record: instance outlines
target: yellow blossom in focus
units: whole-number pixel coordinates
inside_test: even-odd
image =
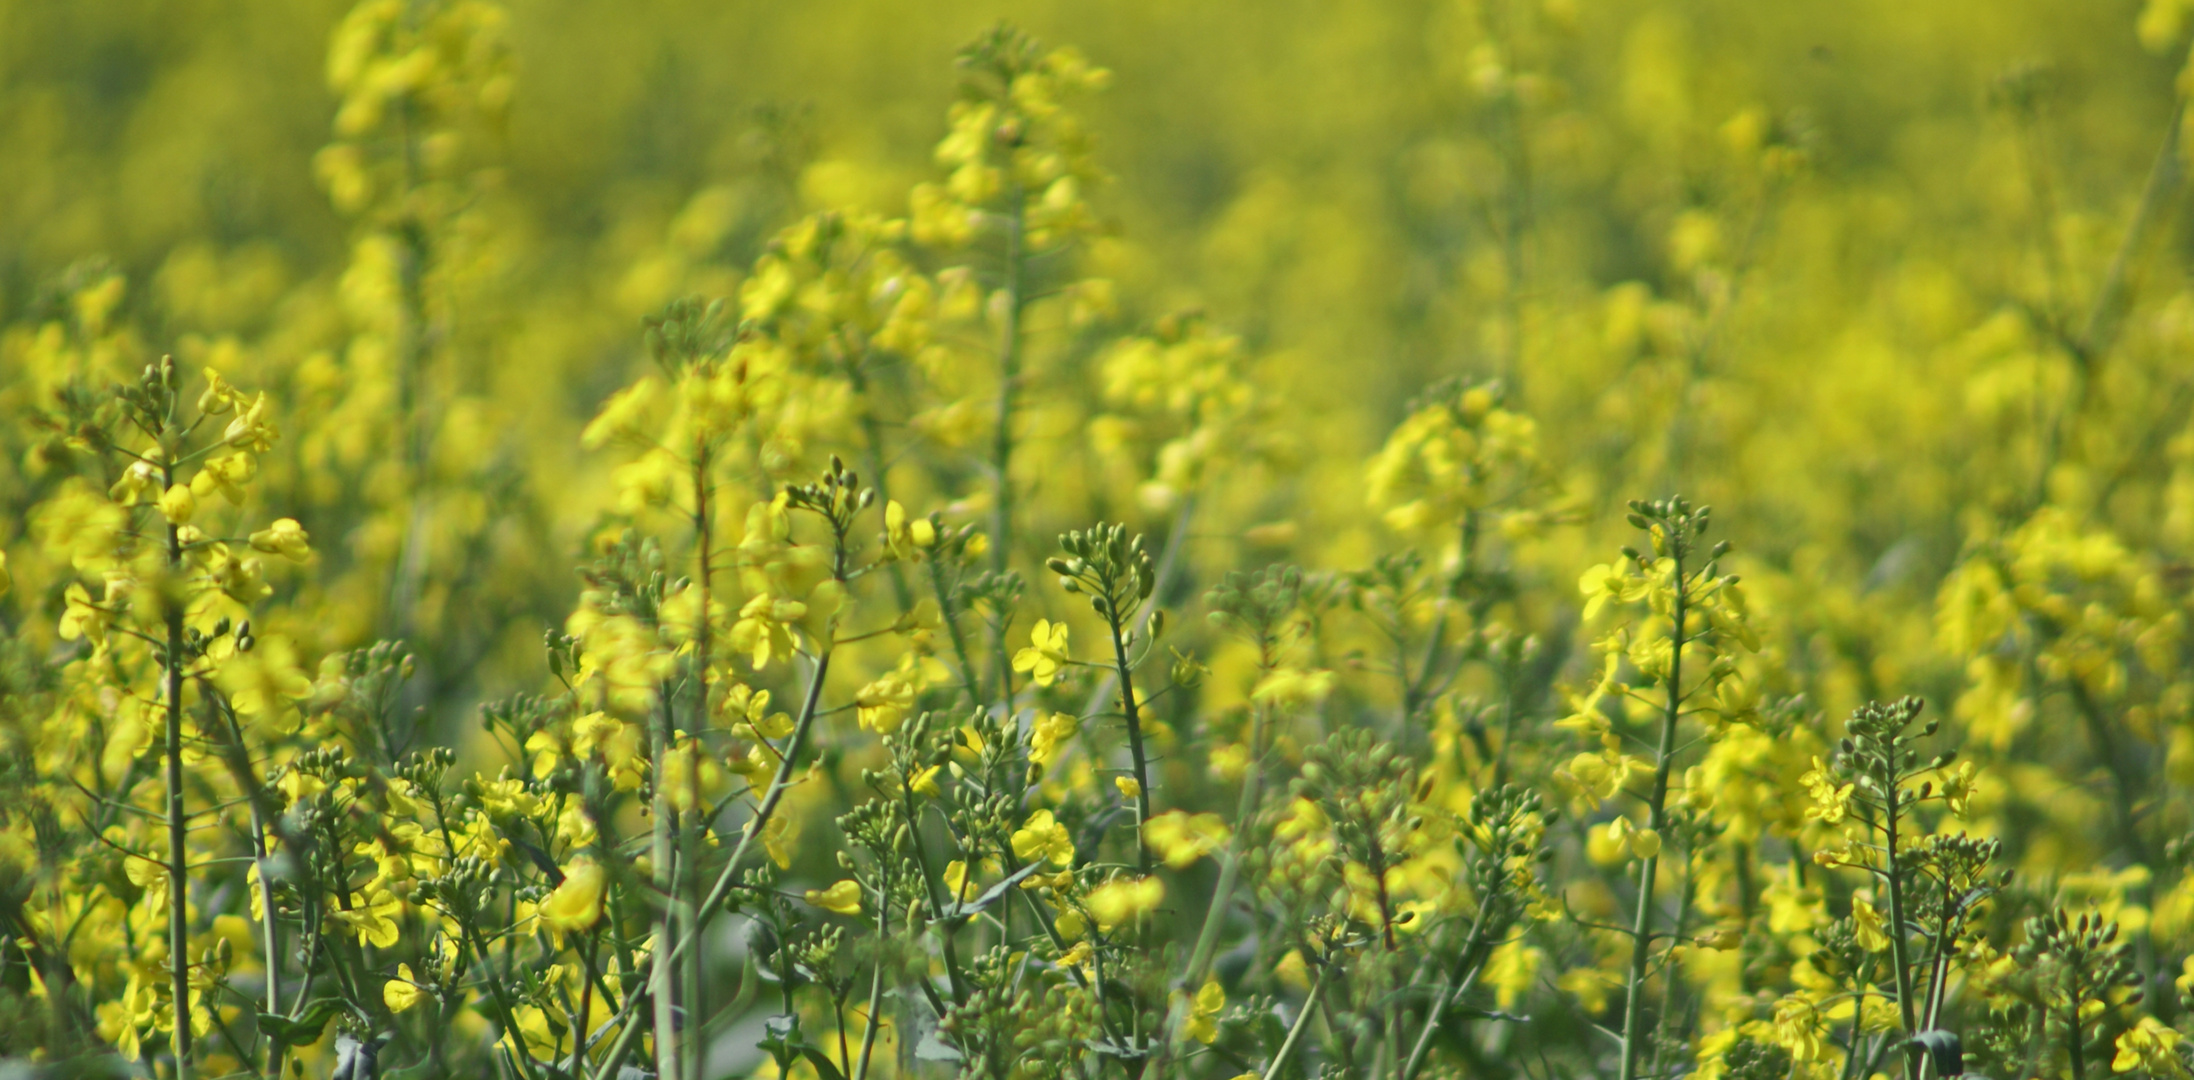
[[[383,985],[382,995],[384,1003],[391,1012],[401,1013],[413,1007],[426,993],[417,983],[413,972],[408,963],[399,963],[396,977],[388,980]]]
[[[606,875],[604,869],[589,859],[576,862],[565,870],[564,880],[542,901],[539,912],[543,922],[558,932],[573,932],[591,929],[599,920],[603,912]]]
[[[1053,712],[1041,714],[1031,730],[1029,758],[1032,762],[1047,768],[1055,763],[1079,730],[1079,719],[1069,714]]]
[[[850,879],[843,879],[822,890],[807,890],[804,894],[805,901],[811,905],[842,915],[859,915],[862,910],[862,889],[858,883]]]
[[[1191,1003],[1185,1029],[1189,1036],[1207,1045],[1215,1041],[1218,1034],[1216,1020],[1226,1003],[1226,996],[1222,987],[1214,980],[1207,980],[1196,993]]]
[[[2188,1074],[2188,1068],[2178,1049],[2183,1037],[2178,1031],[2163,1024],[2154,1017],[2143,1015],[2137,1024],[2120,1035],[2116,1042],[2116,1051],[2111,1064],[2113,1071],[2120,1073],[2138,1071],[2160,1078],[2185,1078]]]
[[[1048,809],[1040,809],[1031,815],[1023,826],[1012,834],[1011,845],[1015,855],[1024,858],[1047,857],[1057,865],[1063,867],[1071,865],[1074,855],[1074,848],[1071,836],[1065,826],[1057,823]]]
[[[1049,686],[1064,666],[1070,662],[1068,654],[1068,627],[1063,623],[1054,623],[1048,620],[1039,620],[1031,630],[1030,645],[1018,651],[1013,657],[1012,666],[1015,671],[1029,673],[1038,686]]]

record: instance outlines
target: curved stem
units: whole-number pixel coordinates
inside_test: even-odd
[[[1331,966],[1321,966],[1318,976],[1312,986],[1299,1014],[1263,1075],[1261,1080],[1276,1080],[1281,1074],[1291,1053],[1299,1040],[1319,1002]]]

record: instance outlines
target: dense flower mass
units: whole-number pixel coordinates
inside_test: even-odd
[[[403,0],[165,16],[0,0],[0,859],[0,1077],[1093,1080],[1944,1080],[2194,1076],[2194,292],[2183,238],[2194,3],[1926,5],[1887,19],[1830,6],[1461,0],[1414,5],[1061,5],[1077,49],[998,23],[952,55],[924,13],[832,0],[739,26],[740,65],[711,9]],[[730,70],[803,101],[717,115]]]

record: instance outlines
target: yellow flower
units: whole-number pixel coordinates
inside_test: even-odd
[[[481,780],[478,785],[478,796],[481,806],[495,817],[530,817],[539,809],[539,798],[527,790],[526,780],[510,776],[507,771],[495,780]]]
[[[2187,1067],[2177,1050],[2182,1038],[2179,1032],[2163,1024],[2152,1016],[2142,1016],[2138,1025],[2121,1034],[2116,1043],[2116,1053],[2112,1061],[2112,1070],[2120,1073],[2138,1070],[2154,1077],[2184,1078],[2188,1075]]]
[[[155,450],[147,453],[144,459],[133,462],[108,491],[109,498],[121,506],[134,506],[161,489],[160,453]]]
[[[1819,1059],[1826,1033],[1826,1019],[1812,998],[1805,991],[1785,996],[1777,1005],[1774,1020],[1775,1040],[1792,1054],[1793,1058],[1802,1063]]]
[[[1057,964],[1063,968],[1088,966],[1091,960],[1094,949],[1089,941],[1079,941],[1062,954]]]
[[[237,711],[249,717],[279,721],[294,713],[294,703],[312,695],[312,680],[299,668],[295,651],[287,637],[271,636],[259,639],[251,652],[237,655],[224,662],[215,677],[216,683],[228,693]]]
[[[1837,784],[1830,768],[1818,755],[1813,758],[1814,768],[1800,779],[1807,787],[1813,803],[1806,811],[1807,820],[1818,820],[1827,825],[1841,824],[1849,812],[1853,783]]]
[[[259,473],[259,460],[241,449],[233,454],[225,454],[209,461],[191,479],[191,494],[203,499],[217,491],[232,505],[244,504],[244,485]]]
[[[1526,945],[1522,940],[1513,940],[1498,947],[1487,960],[1484,977],[1486,982],[1496,990],[1496,1006],[1504,1010],[1513,1007],[1535,982],[1540,964],[1545,955],[1542,949]]]
[[[1135,799],[1139,797],[1142,789],[1139,781],[1133,777],[1123,775],[1115,777],[1114,784],[1124,798]]]
[[[242,396],[215,368],[207,367],[203,371],[207,385],[197,400],[197,406],[200,412],[208,416],[223,415],[235,409]]]
[[[1863,898],[1853,900],[1852,911],[1856,941],[1865,949],[1871,952],[1880,952],[1889,948],[1892,943],[1885,930],[1886,921],[1882,914]]]
[[[1610,601],[1633,602],[1646,596],[1650,589],[1650,580],[1629,571],[1627,564],[1596,565],[1588,570],[1579,579],[1579,590],[1587,598],[1582,618],[1589,623]]]
[[[941,786],[936,782],[943,766],[930,766],[917,773],[908,783],[909,788],[915,792],[933,798],[942,796]]]
[[[87,639],[97,643],[104,641],[112,621],[112,612],[105,607],[92,602],[89,592],[80,584],[70,584],[64,595],[64,612],[59,622],[58,633],[63,640]]]
[[[1068,627],[1063,623],[1053,623],[1048,620],[1038,620],[1031,632],[1031,645],[1016,652],[1012,663],[1015,671],[1029,673],[1038,686],[1048,686],[1068,662]]]
[[[391,1012],[400,1013],[412,1008],[424,995],[424,991],[417,983],[413,972],[407,963],[399,964],[397,976],[384,983],[382,994],[385,1004]]]
[[[1594,753],[1584,752],[1576,755],[1558,775],[1570,781],[1598,802],[1604,802],[1612,798],[1629,780],[1633,774],[1647,770],[1639,759],[1610,752]]]
[[[1254,701],[1281,707],[1297,707],[1315,705],[1329,695],[1334,684],[1335,676],[1329,671],[1283,667],[1273,671],[1260,680],[1252,691],[1251,696]]]
[[[856,695],[858,725],[863,729],[882,734],[894,733],[912,709],[923,684],[920,658],[912,652],[902,655],[897,667],[860,688]]]
[[[786,815],[780,813],[773,816],[761,832],[760,837],[767,855],[780,869],[790,868],[791,856],[789,844],[790,820]],[[747,828],[752,828],[751,820]]]
[[[396,919],[402,912],[402,903],[386,887],[375,890],[369,899],[349,910],[333,912],[332,917],[353,931],[360,942],[371,944],[379,948],[389,948],[399,941],[399,928]]]
[[[158,498],[158,506],[162,514],[171,525],[181,526],[187,524],[195,513],[196,501],[189,486],[179,484],[168,489]]]
[[[772,696],[769,690],[756,690],[741,684],[734,684],[719,700],[720,711],[735,722],[742,719],[762,738],[779,739],[788,735],[795,729],[795,722],[787,713],[770,711]]]
[[[277,520],[268,527],[250,534],[249,541],[252,547],[263,552],[280,554],[294,562],[303,563],[312,558],[308,535],[295,519],[283,518]]]
[[[1150,848],[1173,870],[1184,869],[1203,857],[1223,849],[1231,837],[1231,832],[1220,815],[1209,813],[1192,815],[1176,810],[1155,816],[1144,825],[1144,837]]]
[[[1074,848],[1069,830],[1055,821],[1049,809],[1040,809],[1031,815],[1023,827],[1012,834],[1011,843],[1014,854],[1020,858],[1047,857],[1061,867],[1072,865]]]
[[[1616,817],[1603,829],[1588,837],[1588,853],[1593,860],[1604,865],[1622,861],[1625,857],[1642,859],[1655,858],[1659,852],[1661,839],[1657,831],[1638,827],[1626,817]]]
[[[261,453],[271,449],[278,433],[267,416],[268,406],[266,394],[262,390],[248,408],[230,422],[224,432],[224,441],[230,446]]]
[[[1969,814],[1969,801],[1977,781],[1977,769],[1971,761],[1963,761],[1953,770],[1948,771],[1942,775],[1942,794],[1948,808],[1955,817],[1963,819]]]
[[[806,616],[808,607],[802,602],[760,594],[751,598],[741,609],[740,617],[731,630],[731,644],[740,651],[750,654],[752,665],[758,671],[764,669],[776,657],[791,657],[796,649],[790,627]]]
[[[895,561],[916,558],[919,552],[934,546],[936,541],[935,525],[927,518],[910,518],[902,505],[895,500],[887,501],[884,515],[886,528],[885,543],[887,557]]]
[[[604,869],[592,861],[581,859],[566,869],[564,881],[543,900],[539,910],[542,921],[558,933],[590,930],[602,917],[606,875]]]
[[[1034,723],[1031,735],[1030,760],[1034,763],[1048,768],[1055,762],[1079,730],[1079,719],[1069,714],[1055,712],[1044,715]]]
[[[1086,906],[1101,928],[1108,929],[1137,919],[1153,910],[1162,902],[1165,890],[1162,882],[1153,877],[1116,879],[1091,891],[1086,900]]]
[[[711,792],[722,784],[723,770],[716,758],[705,751],[693,736],[681,733],[677,743],[664,752],[661,788],[671,806],[682,813],[689,813],[706,804]]]
[[[1187,1033],[1198,1041],[1208,1045],[1214,1042],[1218,1035],[1216,1020],[1226,1003],[1226,996],[1221,986],[1214,980],[1208,979],[1197,992],[1192,1002],[1186,1026]]]
[[[838,914],[852,916],[861,914],[862,908],[862,889],[855,880],[843,879],[822,890],[805,890],[804,899],[809,904]]]
[[[277,785],[289,798],[292,804],[314,797],[327,789],[327,784],[317,776],[292,769],[283,775]]]

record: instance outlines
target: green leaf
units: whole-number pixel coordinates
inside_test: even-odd
[[[294,1019],[281,1014],[262,1011],[257,1014],[257,1023],[260,1031],[268,1038],[283,1046],[294,1047],[309,1045],[320,1039],[327,1023],[344,1006],[337,998],[316,999],[300,1016]]]

